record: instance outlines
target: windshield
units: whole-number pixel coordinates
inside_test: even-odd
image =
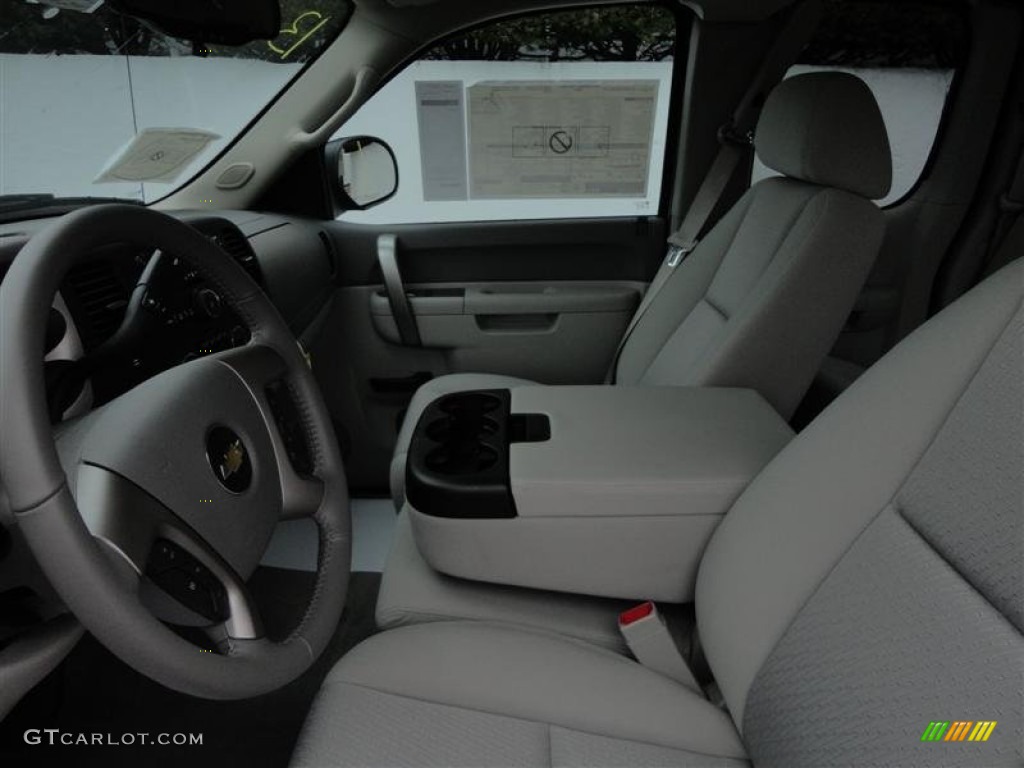
[[[275,40],[254,42],[238,48],[173,39],[134,19],[120,15],[101,0],[50,0],[45,4],[23,0],[0,0],[0,197],[27,208],[55,197],[109,197],[148,202],[169,194],[217,156],[338,33],[349,16],[348,0],[281,0],[282,33]]]

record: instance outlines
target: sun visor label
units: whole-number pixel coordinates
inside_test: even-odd
[[[213,141],[221,137],[217,134],[203,130],[184,128],[149,128],[142,131],[112,159],[93,183],[130,182],[151,182],[170,183],[176,181],[189,166],[192,160]]]

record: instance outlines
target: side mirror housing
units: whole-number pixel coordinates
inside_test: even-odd
[[[335,193],[341,208],[348,210],[365,210],[392,197],[398,189],[398,169],[394,153],[386,143],[374,137],[361,136],[340,139],[327,143],[326,158],[329,176],[334,181]]]

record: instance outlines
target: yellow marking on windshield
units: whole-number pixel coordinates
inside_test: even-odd
[[[267,42],[268,47],[274,52],[279,54],[281,59],[285,59],[300,46],[305,42],[330,19],[318,11],[310,11],[304,12],[297,16],[290,26],[281,30],[279,36],[289,37],[298,36],[298,38],[290,47],[284,48],[279,47],[271,41]],[[304,19],[309,19],[308,23],[317,22],[304,33],[300,26]]]

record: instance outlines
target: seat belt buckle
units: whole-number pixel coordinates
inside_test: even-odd
[[[673,679],[703,695],[702,691],[685,660],[670,630],[653,602],[647,601],[622,612],[619,616],[618,622],[620,631],[630,650],[640,664]]]
[[[666,260],[666,266],[671,269],[677,267],[696,247],[696,241],[691,241],[683,245],[670,245]]]

